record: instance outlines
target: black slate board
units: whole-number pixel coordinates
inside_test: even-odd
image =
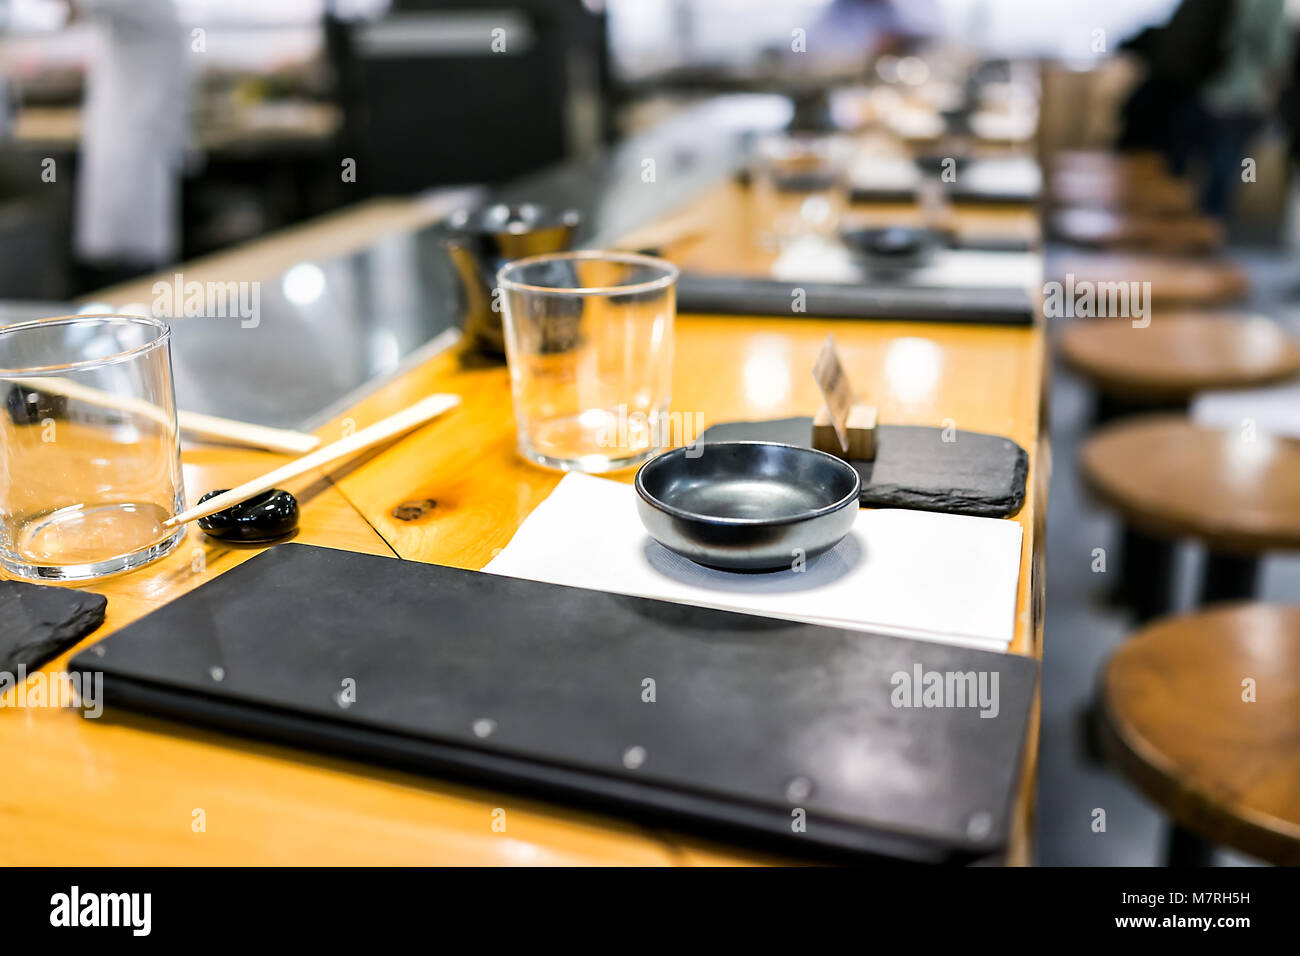
[[[1012,235],[976,235],[955,235],[948,243],[948,248],[957,250],[970,251],[1021,253],[1033,251],[1035,247],[1034,243],[1021,237]]]
[[[944,429],[924,426],[877,426],[875,460],[852,462],[862,479],[861,504],[867,507],[891,507],[990,517],[1013,516],[1023,504],[1028,466],[1027,454],[1018,444],[1000,436],[957,430],[952,433],[953,441],[943,442]],[[767,421],[721,423],[708,428],[700,437],[700,441],[770,441],[810,447],[812,418],[798,417]]]
[[[988,188],[962,183],[944,183],[947,200],[955,204],[984,205],[1023,205],[1036,203],[1041,195],[1041,186],[1036,183],[1028,183],[1018,188]],[[919,188],[915,185],[901,186],[873,186],[862,184],[850,184],[850,201],[857,203],[910,203],[916,200]],[[733,177],[739,185],[748,186],[752,183],[752,170],[747,164],[737,170]]]
[[[1028,290],[1015,288],[930,288],[835,282],[788,281],[768,278],[689,273],[680,274],[676,289],[677,310],[684,313],[762,315],[792,318],[832,318],[952,322],[1028,326],[1035,322],[1034,303]],[[801,292],[801,312],[794,309],[796,289]]]
[[[133,708],[354,757],[519,790],[814,856],[862,854],[931,862],[969,862],[1004,848],[1038,666],[1029,658],[791,622],[297,544],[271,548],[77,655],[74,668],[103,672],[106,706]],[[997,675],[997,715],[984,718],[976,707],[895,707],[893,674],[928,672]],[[338,699],[347,679],[355,681],[355,700],[345,707]],[[806,832],[794,832],[795,810],[806,812]],[[642,700],[647,677],[655,681],[655,702]]]
[[[996,189],[950,185],[947,191],[947,200],[955,204],[988,206],[1007,205],[1024,205],[1037,203],[1041,191],[1035,187]],[[850,190],[850,201],[857,203],[902,203],[915,201],[918,193],[917,187],[875,187],[854,185]]]
[[[100,626],[104,620],[107,600],[104,596],[63,587],[7,580],[0,582],[0,671],[14,673],[21,667],[31,672],[74,645],[83,637]]]

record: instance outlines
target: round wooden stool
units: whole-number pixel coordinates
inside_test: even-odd
[[[1217,258],[1186,258],[1171,256],[1111,253],[1107,254],[1072,254],[1061,259],[1054,270],[1056,280],[1069,288],[1071,276],[1075,285],[1081,282],[1150,282],[1151,301],[1158,309],[1179,308],[1202,308],[1230,303],[1244,297],[1249,290],[1249,279],[1244,269],[1233,261]]]
[[[1114,764],[1179,825],[1199,837],[1278,864],[1300,865],[1300,634],[1300,607],[1237,603],[1161,621],[1139,632],[1114,653],[1103,672],[1101,698],[1103,742]],[[1171,843],[1170,864],[1206,863],[1207,848],[1176,829]]]
[[[1224,234],[1221,225],[1211,218],[1193,214],[1162,216],[1113,209],[1068,207],[1059,209],[1050,214],[1049,222],[1055,236],[1065,242],[1100,248],[1139,248],[1167,252],[1204,252],[1219,247]]]
[[[1254,592],[1259,555],[1269,550],[1300,548],[1300,441],[1252,433],[1247,422],[1238,430],[1224,431],[1198,426],[1178,415],[1145,415],[1106,425],[1086,441],[1080,457],[1084,482],[1097,497],[1120,513],[1126,524],[1122,576],[1126,597],[1142,621],[1168,609],[1173,566],[1173,540],[1189,536],[1203,542],[1209,551],[1201,591],[1201,603],[1250,597]]]
[[[1300,372],[1300,349],[1278,324],[1265,317],[1211,314],[1173,316],[1157,315],[1149,326],[1135,328],[1130,321],[1078,320],[1062,327],[1057,341],[1061,360],[1103,392],[1130,401],[1157,404],[1183,404],[1199,391],[1261,386],[1283,381]]]
[[[1050,156],[1048,164],[1052,171],[1060,171],[1097,176],[1114,176],[1137,179],[1166,178],[1170,176],[1166,160],[1157,152],[1114,152],[1103,150],[1060,150]]]
[[[1082,172],[1068,169],[1057,169],[1049,178],[1048,192],[1052,203],[1059,206],[1095,207],[1154,215],[1185,215],[1195,213],[1195,198],[1190,183],[1164,175],[1141,176],[1107,173]]]

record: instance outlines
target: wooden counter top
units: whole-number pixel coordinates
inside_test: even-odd
[[[0,862],[11,864],[564,864],[674,864],[756,862],[757,855],[555,805],[124,714],[88,721],[69,709],[0,709],[0,751],[7,756],[0,797]],[[703,423],[814,413],[819,400],[810,369],[824,336],[833,331],[848,372],[879,406],[882,422],[940,425],[1007,435],[1030,454],[1029,493],[1017,517],[1025,532],[1013,653],[1040,655],[1043,596],[1042,550],[1048,459],[1040,434],[1045,352],[1042,328],[683,315],[678,318],[672,410],[703,415]],[[460,409],[370,455],[303,484],[300,541],[475,569],[485,564],[560,478],[518,460],[506,368],[465,368],[454,352],[443,352],[387,384],[317,431],[326,441],[378,419],[433,391],[457,392],[464,400]],[[90,587],[109,597],[108,619],[84,647],[258,552],[255,547],[235,550],[192,531],[179,548],[154,566]],[[268,453],[197,447],[185,450],[185,481],[190,504],[207,489],[229,486],[282,460]],[[1037,730],[1034,719],[1009,861],[1028,862]],[[268,279],[277,261],[275,239],[261,242],[262,255],[231,255],[222,279]],[[1011,230],[1034,229],[1034,212],[1028,208],[997,213]],[[743,196],[729,187],[700,203],[743,203]],[[384,216],[403,229],[422,219],[384,209]],[[492,831],[494,808],[507,809],[507,832]],[[348,233],[347,215],[335,217],[330,229]],[[399,505],[428,499],[434,505],[400,510]],[[63,671],[70,654],[46,667]],[[374,223],[376,208],[355,213]]]

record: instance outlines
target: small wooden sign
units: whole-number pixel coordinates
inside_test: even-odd
[[[828,335],[824,342],[813,369],[813,373],[829,412],[830,423],[844,448],[848,448],[847,421],[855,396],[838,356],[832,336]]]
[[[824,399],[824,404],[814,419],[812,431],[812,447],[845,459],[870,460],[874,457],[874,444],[877,410],[858,399],[839,359],[832,336],[828,335],[813,369],[813,374]]]

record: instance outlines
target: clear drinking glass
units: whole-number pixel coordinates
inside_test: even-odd
[[[638,465],[663,447],[668,437],[677,269],[671,263],[643,255],[597,252],[567,252],[523,258],[504,265],[497,276],[503,299],[505,336],[517,423],[519,452],[525,459],[546,467],[597,473]]]
[[[136,568],[169,553],[184,536],[184,528],[163,528],[161,523],[183,509],[184,498],[167,324],[152,318],[115,315],[77,315],[0,327],[0,439],[0,566],[13,575],[29,579],[84,580]]]
[[[834,135],[800,134],[779,134],[760,140],[757,145],[752,181],[757,236],[762,246],[776,249],[807,235],[830,235],[835,232],[848,201],[849,147],[842,138]]]

